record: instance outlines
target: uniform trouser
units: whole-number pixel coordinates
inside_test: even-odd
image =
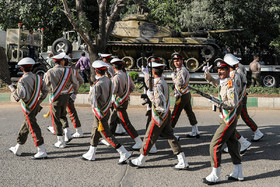
[[[257,85],[258,86],[262,85],[260,83],[260,73],[252,73],[251,78],[251,85],[253,86]]]
[[[227,125],[222,118],[219,122],[220,124],[219,128],[216,131],[211,141],[209,150],[210,152],[211,162],[211,166],[216,168],[221,166],[221,152],[223,144],[226,143],[232,160],[233,164],[239,164],[241,163],[241,159],[238,148],[238,141],[236,137],[235,132],[237,121],[237,119],[234,120],[231,125],[227,126]]]
[[[181,147],[178,142],[178,141],[174,135],[173,129],[172,128],[170,124],[170,112],[168,112],[168,115],[166,119],[160,127],[154,123],[153,119],[150,123],[146,131],[143,142],[142,147],[140,150],[141,154],[143,154],[145,157],[149,152],[150,150],[157,140],[160,134],[163,138],[169,139],[168,140],[168,142],[172,150],[175,155],[179,154],[181,151]]]
[[[242,100],[236,111],[236,115],[237,119],[236,119],[238,122],[238,119],[241,113],[243,107],[242,104],[243,106]],[[241,135],[236,129],[235,132],[235,133],[238,140],[240,139]]]
[[[67,109],[67,111],[70,116],[70,118],[74,126],[74,128],[82,127],[81,126],[81,124],[79,119],[78,114],[75,108],[74,101],[70,98],[68,103],[67,106],[68,111]],[[62,127],[65,128],[67,127]]]
[[[151,120],[152,115],[151,117],[151,109],[147,111],[146,114],[147,118],[146,125],[146,130],[147,130]]]
[[[64,94],[59,96],[58,97],[51,105],[51,109],[52,119],[54,127],[55,133],[58,136],[63,136],[63,127],[68,127],[68,123],[66,115],[67,113],[66,109],[68,101],[69,101],[70,95],[68,94]]]
[[[190,92],[188,92],[180,97],[176,98],[176,102],[174,103],[177,103],[180,98],[182,100],[177,104],[175,104],[172,114],[171,120],[171,124],[172,128],[174,128],[176,124],[183,109],[184,109],[188,117],[189,121],[192,126],[197,124],[197,120],[195,115],[192,109],[191,102],[191,96]]]
[[[44,140],[41,134],[41,130],[37,122],[36,117],[36,116],[42,108],[38,103],[35,107],[27,116],[25,114],[25,119],[23,123],[20,128],[17,139],[17,143],[21,145],[25,143],[27,139],[29,131],[30,131],[34,140],[35,144],[35,146],[39,146],[43,144],[44,144]]]
[[[243,105],[241,112],[241,116],[243,120],[246,124],[247,126],[251,128],[252,131],[256,131],[258,127],[251,117],[249,115],[247,109],[247,95],[245,95],[242,101],[242,107]]]
[[[102,125],[104,130],[100,131],[98,131],[99,123],[99,121],[97,117],[95,115],[94,119],[93,126],[91,134],[91,138],[90,142],[91,146],[97,147],[100,138],[106,139],[112,146],[116,148],[116,149],[120,147],[120,145],[116,138],[113,136],[111,132],[108,124],[108,120],[110,116],[110,112],[108,112],[101,120]]]
[[[128,116],[127,111],[128,101],[125,101],[121,106],[113,110],[110,120],[110,130],[112,134],[115,132],[118,122],[118,120],[116,119],[120,118],[122,122],[123,123],[121,123],[124,128],[129,135],[134,139],[139,135],[131,123]]]

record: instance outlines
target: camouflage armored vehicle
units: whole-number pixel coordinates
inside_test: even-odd
[[[156,23],[152,22],[148,19],[148,14],[133,14],[115,23],[115,26],[112,33],[113,37],[120,39],[119,41],[109,41],[107,47],[108,52],[121,58],[125,61],[128,69],[135,69],[140,68],[143,62],[142,58],[145,62],[147,58],[152,55],[160,57],[163,63],[165,63],[169,69],[173,69],[174,67],[173,63],[170,63],[170,58],[172,53],[177,52],[181,53],[184,57],[184,63],[190,72],[196,72],[207,62],[213,63],[214,59],[222,52],[219,47],[215,42],[215,40],[208,37],[210,33],[237,31],[240,31],[236,29],[228,30],[200,31],[192,32],[175,32],[170,28],[158,26]],[[144,57],[141,53],[145,53]]]

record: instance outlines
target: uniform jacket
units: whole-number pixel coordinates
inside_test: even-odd
[[[22,100],[26,103],[31,99],[32,95],[34,92],[35,85],[35,81],[36,75],[30,72],[28,72],[23,75],[18,82],[18,85],[16,90],[12,93],[13,97],[17,100],[24,99]],[[43,81],[40,90],[41,88],[41,91],[38,103],[41,103],[46,97],[48,93],[48,88],[44,82]]]
[[[52,93],[53,93],[59,83],[60,80],[63,75],[64,69],[66,69],[62,66],[58,64],[55,65],[55,66],[47,71],[44,78],[44,81],[49,88]],[[70,86],[73,85],[73,90],[74,94],[78,94],[79,83],[78,83],[77,79],[73,73],[73,71],[71,71],[71,74],[69,79],[66,85],[62,91],[61,94],[66,94],[68,91]]]
[[[180,88],[184,88],[189,82],[189,71],[183,66],[180,68],[176,68],[176,69],[173,75],[172,74],[172,79],[175,85],[176,85]]]

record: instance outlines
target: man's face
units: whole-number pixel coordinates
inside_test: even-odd
[[[220,79],[224,79],[229,77],[229,69],[224,67],[220,68],[218,70],[218,75]]]
[[[176,68],[180,68],[182,66],[183,60],[184,59],[180,59],[176,58],[174,59],[173,60],[174,65]]]

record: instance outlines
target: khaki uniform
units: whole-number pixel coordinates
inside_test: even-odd
[[[260,81],[261,67],[259,63],[260,62],[253,60],[255,61],[251,62],[249,66],[252,73],[251,78],[251,85],[253,86],[257,85],[258,86],[262,85],[260,83]]]
[[[221,152],[223,144],[226,143],[232,160],[233,164],[241,164],[241,159],[238,148],[238,141],[235,134],[236,130],[237,119],[236,115],[229,119],[233,119],[227,124],[225,120],[221,117],[219,121],[220,125],[216,131],[211,141],[210,146],[211,166],[216,168],[221,166]],[[234,84],[229,78],[225,80],[214,79],[209,72],[208,74],[205,74],[206,80],[216,87],[219,87],[219,96],[224,104],[228,106],[226,109],[229,112],[235,108],[238,103],[238,96],[236,90],[236,88]]]
[[[113,67],[110,63],[107,64],[109,65],[107,69],[107,74],[109,78],[110,78],[114,77],[115,73],[115,71]]]
[[[120,107],[114,109],[110,119],[110,128],[112,135],[115,131],[118,123],[118,118],[120,118],[122,122],[122,125],[128,134],[134,139],[139,135],[131,123],[128,116],[127,111],[126,111],[128,106],[129,96],[128,96],[123,104],[119,106]],[[121,70],[120,70],[115,73],[115,75],[112,79],[113,85],[113,94],[118,97],[123,95],[127,87],[128,86],[130,87],[129,92],[130,93],[135,90],[135,86],[131,80],[130,84],[131,85],[127,85],[127,80],[126,73]]]
[[[51,113],[54,123],[54,129],[57,136],[62,136],[63,134],[63,128],[61,127],[68,127],[68,122],[66,116],[67,112],[66,111],[67,104],[69,101],[70,94],[68,93],[70,88],[72,84],[73,86],[73,93],[76,94],[78,93],[78,88],[79,84],[72,71],[69,79],[65,86],[55,101],[51,103]],[[58,64],[46,72],[44,80],[46,84],[49,88],[52,94],[54,92],[57,87],[65,69],[64,67]]]
[[[70,98],[68,103],[67,106],[68,110],[67,111],[70,116],[70,118],[74,126],[74,128],[82,127],[81,126],[81,124],[79,119],[78,114],[75,108],[74,101]],[[72,70],[75,76],[76,74],[77,76],[78,77],[74,76],[76,77],[80,87],[84,82],[83,78],[81,76],[78,72],[74,72],[78,70]],[[73,93],[73,89],[70,93],[71,94]],[[62,128],[66,128],[68,127],[64,127]]]
[[[89,100],[93,108],[98,106],[101,108],[103,108],[110,98],[112,93],[111,84],[112,84],[111,80],[107,77],[103,76],[98,79],[97,80],[91,88],[89,95]],[[95,116],[92,130],[91,134],[91,138],[90,142],[91,146],[97,147],[100,138],[106,139],[112,146],[116,148],[116,149],[120,147],[119,143],[110,131],[109,125],[108,124],[108,120],[110,116],[110,111],[108,111],[108,113],[101,119],[101,123],[103,127],[103,131],[98,131],[99,123],[99,119]]]
[[[188,117],[190,124],[193,126],[197,124],[197,120],[195,115],[192,109],[191,102],[191,95],[189,91],[188,90],[185,94],[181,95],[178,94],[180,93],[175,93],[176,96],[177,94],[173,113],[172,111],[171,124],[172,128],[174,128],[178,120],[183,109],[184,109]],[[189,73],[187,69],[183,66],[179,69],[177,68],[174,73],[174,76],[172,76],[172,79],[175,85],[181,89],[185,87],[185,86],[189,84]]]
[[[25,115],[25,119],[23,123],[20,128],[17,139],[17,143],[21,145],[25,143],[27,139],[29,131],[31,132],[35,143],[35,146],[39,146],[43,144],[44,144],[44,140],[41,134],[41,130],[38,124],[36,119],[36,115],[39,113],[42,108],[40,104],[46,97],[48,93],[48,89],[44,82],[42,82],[42,84],[40,88],[39,88],[41,91],[40,96],[37,103],[32,111],[27,115]],[[15,99],[18,100],[22,99],[25,103],[29,102],[34,92],[35,84],[35,76],[33,73],[29,72],[25,74],[24,74],[18,82],[18,86],[17,88],[12,94]]]
[[[146,131],[143,142],[142,147],[140,150],[141,154],[145,156],[148,154],[153,145],[157,140],[160,134],[164,138],[168,139],[168,142],[172,150],[175,155],[179,154],[181,152],[181,148],[175,136],[172,128],[170,122],[170,111],[168,111],[167,117],[161,126],[156,125],[156,123],[152,120],[149,125]],[[158,111],[159,115],[164,109],[165,111],[165,104],[166,100],[169,96],[168,86],[166,82],[163,77],[156,79],[154,81],[154,88],[153,90],[154,94],[153,96],[149,96],[149,98],[154,106],[156,111]],[[145,82],[149,82],[149,75],[145,73]]]

